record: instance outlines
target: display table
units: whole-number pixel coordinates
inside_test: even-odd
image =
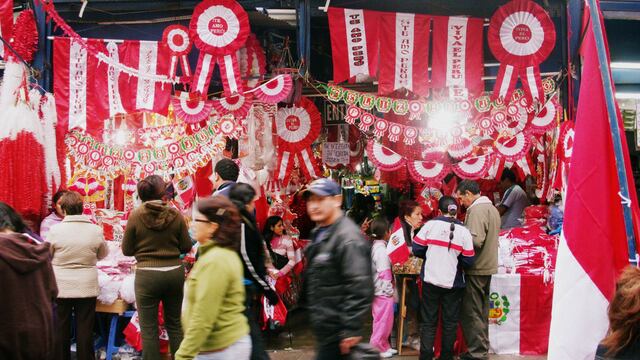
[[[407,290],[408,284],[412,282],[416,282],[419,275],[417,274],[396,274],[396,280],[400,285],[400,299],[398,315],[397,322],[397,345],[398,355],[403,355],[403,346],[402,341],[404,333],[404,323],[407,316],[407,309],[406,304]]]
[[[121,299],[117,299],[113,304],[109,305],[102,303],[98,301],[96,305],[96,313],[105,313],[109,314],[110,318],[109,332],[107,336],[106,351],[106,360],[111,360],[113,355],[118,352],[118,347],[115,346],[116,334],[118,322],[121,318],[127,319],[132,317],[135,311],[127,311],[128,307],[127,303]]]

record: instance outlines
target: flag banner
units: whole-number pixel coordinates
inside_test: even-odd
[[[605,91],[603,85],[593,29],[593,22],[603,20],[585,18],[582,24],[588,24],[581,49],[582,59],[582,79],[575,123],[575,133],[565,200],[565,215],[557,259],[548,359],[593,359],[598,344],[604,337],[608,328],[607,308],[615,290],[615,282],[622,269],[629,264],[629,258],[620,190],[612,137],[605,100]],[[623,165],[627,169],[629,189],[635,189],[631,173],[628,150],[623,132],[621,137],[623,152]],[[633,190],[630,195],[634,216],[637,212],[637,198]],[[618,113],[618,122],[621,129],[623,124]],[[585,17],[590,14],[585,8]]]
[[[88,55],[86,50],[77,42],[68,38],[55,37],[54,42],[54,53],[53,57],[54,69],[54,93],[56,100],[56,109],[58,117],[58,131],[62,136],[57,138],[60,144],[64,141],[64,136],[70,129],[79,128],[98,138],[102,138],[102,134],[104,127],[104,121],[109,117],[107,65],[98,61],[95,57]],[[106,52],[103,41],[99,39],[88,39],[89,44]]]
[[[13,20],[13,0],[5,0],[0,3],[0,36],[8,42],[12,38],[13,34],[14,21]],[[9,50],[5,48],[5,44],[0,44],[0,56],[6,60],[6,54]]]
[[[332,49],[334,83],[340,83],[348,80],[358,82],[365,81],[376,77],[378,69],[379,36],[379,21],[381,13],[369,10],[336,8],[330,7],[328,11],[328,16]]]
[[[402,226],[399,218],[396,218],[393,224],[392,229],[386,250],[392,264],[403,264],[409,259],[410,251],[407,245]]]
[[[405,13],[383,13],[380,18],[380,61],[379,84],[379,94],[384,95],[391,93],[398,89],[405,89],[413,92],[421,96],[427,96],[429,89],[428,69],[430,24],[431,16]]]
[[[123,106],[127,112],[134,112],[140,110],[146,110],[161,114],[166,116],[168,112],[168,106],[171,99],[172,86],[149,79],[140,79],[136,77],[126,76],[119,76],[119,89]],[[169,75],[171,63],[171,57],[167,47],[161,46],[155,41],[141,41],[127,40],[119,46],[119,54],[121,63],[129,67],[136,69],[142,73],[153,75]]]
[[[478,95],[484,90],[484,84],[482,80],[483,72],[483,19],[463,17],[449,17],[435,16],[433,23],[433,53],[431,79],[431,88],[437,89],[448,88],[451,99],[468,99],[469,94]]]

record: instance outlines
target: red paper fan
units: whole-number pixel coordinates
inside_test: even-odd
[[[279,138],[279,142],[278,146],[284,151],[296,153],[301,151],[307,148],[316,140],[320,133],[322,125],[321,115],[314,103],[310,100],[304,97],[293,107],[279,109],[276,116],[276,127]]]
[[[231,54],[244,46],[250,31],[250,26],[247,14],[240,4],[233,0],[205,0],[198,4],[195,8],[191,19],[189,28],[191,37],[199,49],[209,54],[219,56]]]
[[[511,162],[519,160],[526,155],[527,151],[530,149],[531,143],[525,134],[521,132],[513,136],[506,136],[500,137],[494,142],[494,147],[498,155],[506,160]]]
[[[556,117],[558,113],[558,105],[555,96],[552,100],[548,101],[544,107],[533,118],[531,122],[531,130],[533,133],[540,134],[544,133],[555,126],[556,122]]]
[[[176,92],[177,96],[172,98],[172,104],[174,111],[176,117],[183,120],[184,122],[192,124],[205,120],[209,117],[213,107],[213,103],[202,98],[196,93]]]
[[[473,145],[471,141],[467,138],[463,138],[457,143],[449,146],[448,152],[454,159],[459,160],[463,159],[470,155],[473,151]]]
[[[483,156],[472,157],[459,162],[453,166],[453,170],[455,174],[461,178],[466,179],[474,180],[479,179],[484,177],[492,164],[492,155],[485,155]]]
[[[529,118],[533,116],[527,112],[525,108],[518,106],[518,112],[514,116],[507,118],[509,119],[506,124],[502,124],[499,128],[506,131],[510,135],[514,135],[524,131],[529,121]]]
[[[370,141],[367,147],[367,152],[368,156],[372,161],[380,170],[387,171],[391,171],[399,169],[404,166],[406,161],[405,158],[395,152],[380,144],[374,141]]]
[[[252,105],[253,95],[251,94],[246,94],[244,95],[235,95],[229,96],[225,98],[221,98],[213,101],[213,106],[220,115],[232,114],[236,119],[241,119],[245,118]]]
[[[293,81],[291,75],[285,74],[287,75],[280,75],[268,81],[255,89],[254,93],[256,98],[267,103],[275,104],[286,99],[290,94],[293,87]]]
[[[449,165],[444,163],[423,161],[415,161],[411,162],[408,162],[407,165],[409,172],[414,180],[421,183],[430,183],[442,181],[450,171]]]
[[[571,121],[566,121],[562,124],[559,139],[558,148],[558,152],[559,158],[565,161],[571,159],[574,141],[575,132],[574,131],[574,123]]]
[[[170,51],[173,55],[178,56],[187,55],[191,51],[192,47],[192,43],[189,37],[189,30],[187,27],[180,25],[171,25],[164,29],[162,40],[162,44],[166,46]]]

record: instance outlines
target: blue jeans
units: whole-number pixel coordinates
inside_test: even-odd
[[[248,334],[230,346],[225,349],[220,351],[203,354],[198,354],[195,358],[195,360],[250,360],[252,346],[251,342],[251,338]]]

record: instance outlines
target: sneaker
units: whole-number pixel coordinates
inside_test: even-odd
[[[421,343],[419,338],[416,338],[411,342],[409,346],[415,350],[418,350],[419,352],[421,345]]]
[[[398,354],[398,350],[391,348],[387,351],[389,352],[393,355],[394,355]]]
[[[392,358],[394,355],[391,351],[391,349],[384,352],[380,353],[380,357],[384,359],[388,358]]]

